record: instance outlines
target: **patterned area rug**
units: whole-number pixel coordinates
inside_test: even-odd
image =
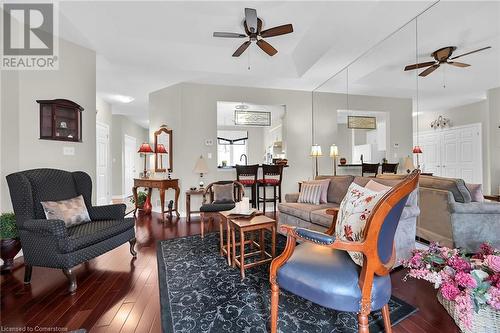
[[[199,235],[158,242],[158,263],[162,325],[163,332],[268,332],[269,328],[270,288],[268,280],[269,272],[269,265],[262,265],[246,270],[246,277],[242,282],[239,270],[228,266],[225,258],[219,255],[217,233],[210,233],[202,241]],[[281,291],[280,296],[278,328],[280,332],[295,332],[299,333],[312,332],[318,333],[327,332],[357,332],[357,317],[356,313],[340,312],[322,307],[285,291]],[[393,325],[417,311],[414,307],[392,296],[390,303],[391,320]],[[370,332],[383,332],[383,327],[381,313],[373,313],[370,317]],[[280,235],[277,239],[277,255],[284,249],[286,238]]]

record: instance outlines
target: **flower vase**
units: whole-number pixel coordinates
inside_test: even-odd
[[[150,197],[151,196],[147,196],[143,205],[142,209],[144,214],[148,215],[151,214],[152,208]]]

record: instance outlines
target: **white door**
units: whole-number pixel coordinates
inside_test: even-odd
[[[124,148],[123,167],[124,165],[123,180],[124,187],[123,191],[125,196],[129,196],[132,195],[133,180],[136,176],[135,164],[135,160],[137,152],[136,138],[126,135],[124,137]]]
[[[110,196],[110,183],[109,160],[109,126],[105,124],[100,123],[96,123],[96,169],[97,177],[96,182],[97,204],[100,205],[105,205],[111,203]]]
[[[435,133],[430,133],[424,134],[419,138],[419,144],[421,148],[424,153],[419,156],[419,162],[421,166],[421,171],[428,173],[432,173],[435,175],[440,175],[441,170],[440,167],[440,136]],[[414,163],[416,167],[417,165],[416,158]]]
[[[442,132],[441,140],[442,142],[442,149],[441,154],[442,158],[441,165],[441,176],[451,178],[460,178],[460,164],[458,152],[460,129],[450,129]]]

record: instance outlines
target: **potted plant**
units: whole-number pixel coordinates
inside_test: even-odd
[[[450,249],[446,247],[441,247],[432,243],[427,250],[414,250],[412,257],[403,263],[409,270],[407,276],[432,282],[438,291],[437,296],[438,300],[452,317],[462,332],[500,332],[500,251],[487,244],[482,244],[478,252],[471,255],[459,249]]]
[[[147,192],[143,191],[139,191],[137,194],[137,207],[140,209],[142,209],[146,200],[147,196]],[[130,202],[135,205],[135,201],[134,197],[131,197]]]
[[[19,239],[16,225],[15,216],[13,213],[4,213],[0,215],[0,256],[3,261],[3,266],[2,264],[1,271],[3,272],[7,271],[8,273],[12,269],[14,261],[14,257],[17,255],[21,248],[21,244]]]

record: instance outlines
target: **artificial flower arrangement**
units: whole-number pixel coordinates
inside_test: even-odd
[[[410,259],[404,261],[403,265],[409,269],[407,276],[432,282],[438,291],[438,296],[454,305],[455,311],[458,315],[457,325],[471,331],[473,325],[474,313],[478,313],[482,309],[491,309],[495,318],[499,318],[500,314],[500,250],[492,248],[489,244],[483,243],[476,254],[469,255],[458,249],[452,249],[432,244],[425,250],[414,250]]]

